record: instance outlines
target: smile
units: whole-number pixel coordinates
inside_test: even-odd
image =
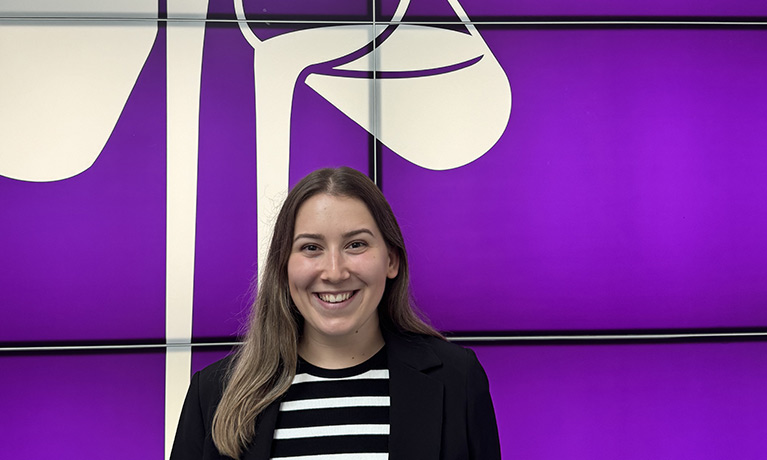
[[[340,303],[345,301],[351,298],[357,291],[347,291],[349,292],[333,293],[316,293],[317,297],[324,302],[329,303]]]

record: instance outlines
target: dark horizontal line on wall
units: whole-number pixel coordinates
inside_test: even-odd
[[[478,26],[496,26],[500,28],[685,28],[755,27],[760,28],[767,27],[767,16],[744,17],[738,16],[713,17],[691,16],[666,17],[656,16],[635,16],[629,17],[607,16],[476,16],[470,18],[469,23]],[[399,22],[385,21],[376,21],[351,17],[319,17],[315,16],[302,19],[290,17],[285,18],[249,19],[244,21],[253,24],[262,24],[267,26],[312,25],[386,25],[397,24],[441,26],[453,26],[463,24],[459,19],[451,20],[439,17],[413,17]],[[239,23],[236,18],[205,18],[183,17],[170,18],[160,17],[127,17],[123,18],[81,17],[66,17],[14,16],[12,17],[0,17],[2,21],[56,21],[143,22],[149,21],[162,23],[205,22],[211,24]]]
[[[552,21],[548,20],[534,21],[476,21],[472,20],[472,24],[483,29],[493,28],[494,29],[527,30],[532,29],[549,30],[590,29],[719,29],[762,29],[767,28],[767,18],[757,18],[746,21],[724,19],[690,20],[637,19],[571,20]]]
[[[476,345],[516,345],[599,344],[710,342],[728,342],[767,341],[767,328],[749,329],[738,328],[733,329],[647,330],[575,331],[538,331],[534,332],[504,331],[495,331],[455,332],[445,334],[448,340],[456,343]],[[95,352],[153,352],[173,348],[192,348],[198,350],[229,349],[242,343],[235,338],[231,337],[219,337],[191,343],[166,343],[159,341],[129,342],[21,342],[0,344],[0,353],[27,353],[31,352],[46,353]]]
[[[605,344],[628,343],[669,343],[692,342],[767,341],[767,328],[719,328],[715,329],[667,329],[621,330],[569,331],[496,331],[490,332],[486,331],[447,333],[448,340],[460,343],[473,344],[545,344],[549,345],[558,344]]]
[[[147,343],[125,344],[82,344],[52,345],[48,344],[42,345],[16,345],[0,346],[0,354],[23,354],[32,352],[46,354],[107,353],[129,353],[156,352],[174,348],[215,349],[229,349],[242,343],[241,342],[234,342],[198,343],[191,344],[187,343]]]
[[[732,342],[767,341],[767,332],[763,333],[711,334],[693,334],[689,333],[667,334],[597,335],[521,336],[478,336],[452,337],[447,340],[458,343],[470,345],[598,345],[666,343]]]

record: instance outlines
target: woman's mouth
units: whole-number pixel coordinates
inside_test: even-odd
[[[345,291],[347,292],[329,293],[314,293],[321,301],[331,304],[336,304],[344,302],[348,300],[354,296],[358,291]]]

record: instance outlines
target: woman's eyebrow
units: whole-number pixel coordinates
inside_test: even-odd
[[[375,236],[371,230],[364,228],[360,229],[359,229],[344,233],[342,236],[344,238],[348,238],[364,233],[366,233],[373,237]]]
[[[298,240],[303,238],[308,239],[320,240],[324,240],[323,236],[319,234],[302,233],[295,236],[294,241],[294,242]]]
[[[363,228],[350,231],[342,234],[342,238],[347,239],[355,236],[361,234],[368,234],[372,237],[375,236],[372,231],[366,228]],[[306,233],[302,233],[295,236],[294,242],[303,239],[324,240],[324,236],[320,234]]]

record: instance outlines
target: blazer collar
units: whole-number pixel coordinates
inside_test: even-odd
[[[442,433],[444,387],[442,383],[428,375],[427,371],[440,367],[443,363],[427,343],[426,339],[420,336],[403,335],[384,331],[390,377],[390,418],[389,459],[394,460],[435,460],[439,458]]]

